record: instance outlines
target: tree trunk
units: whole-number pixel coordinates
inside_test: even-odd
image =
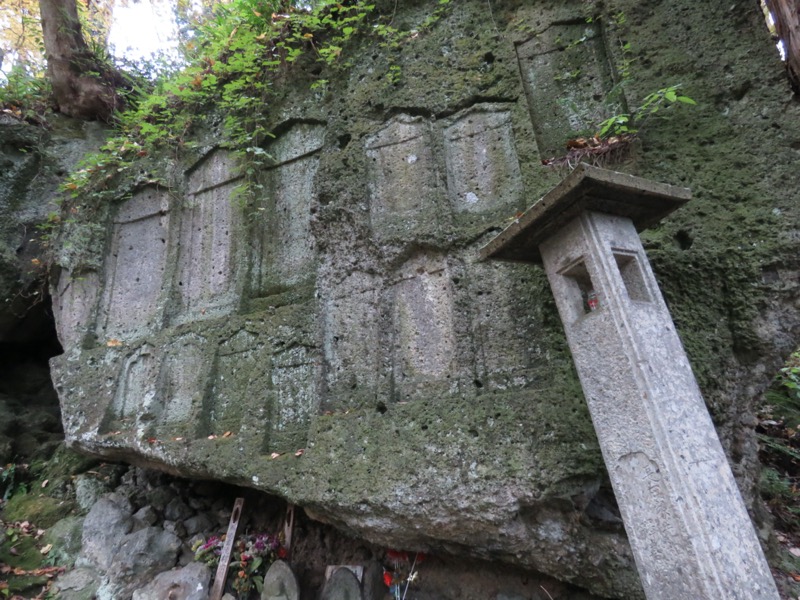
[[[777,35],[783,43],[786,55],[786,65],[791,84],[796,93],[800,93],[800,0],[768,0],[767,5],[774,17]]]
[[[91,52],[83,36],[77,10],[76,0],[39,0],[48,76],[51,81],[54,98],[62,113],[76,118],[109,120],[114,110],[122,108],[122,101],[116,89],[124,83],[122,76],[111,66],[101,63]]]

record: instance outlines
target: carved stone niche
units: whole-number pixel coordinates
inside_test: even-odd
[[[487,213],[499,208],[510,210],[519,205],[524,193],[518,158],[515,147],[511,115],[507,105],[497,104],[479,104],[446,119],[443,132],[448,192],[452,208],[457,213]]]
[[[230,314],[238,307],[244,262],[239,240],[243,239],[243,221],[240,208],[233,197],[234,190],[240,179],[237,167],[229,153],[215,150],[188,174],[188,195],[184,202],[181,213],[178,261],[175,288],[179,306],[175,320],[179,323]]]
[[[404,401],[431,392],[431,386],[446,386],[442,391],[449,389],[449,383],[455,371],[457,341],[454,329],[453,291],[447,262],[443,256],[432,253],[419,253],[404,264],[392,289],[393,378],[396,398]]]
[[[69,271],[65,269],[60,273],[52,296],[52,300],[58,338],[65,351],[80,346],[87,329],[89,329],[98,298],[100,285],[98,273],[92,270],[80,271]]]
[[[102,293],[97,320],[97,335],[100,340],[117,339],[130,340],[160,329],[163,324],[164,310],[168,294],[167,273],[171,219],[168,193],[160,188],[146,187],[136,192],[131,199],[121,205],[114,218],[110,250],[105,260],[102,285]]]
[[[584,18],[576,18],[574,22],[555,24],[517,46],[517,55],[538,148],[542,159],[563,154],[568,139],[582,135],[593,135],[601,121],[613,115],[627,112],[620,87],[616,87],[614,71],[608,56],[601,26],[598,21],[587,23]]]
[[[379,241],[396,241],[410,244],[435,234],[439,231],[441,187],[432,150],[430,124],[422,117],[403,114],[393,118],[379,131],[367,139],[365,147],[368,161],[368,182],[370,205],[370,222],[373,234]]]
[[[264,189],[252,212],[252,245],[250,286],[255,297],[270,295],[306,280],[314,275],[316,246],[310,228],[314,193],[314,182],[319,164],[319,154],[323,146],[326,125],[318,122],[298,121],[278,127],[275,141],[265,148],[272,162],[261,175]]]
[[[339,405],[351,405],[366,395],[375,399],[382,380],[382,358],[380,350],[383,333],[381,329],[383,309],[382,302],[383,278],[377,275],[360,272],[354,272],[328,289],[322,300],[321,316],[323,320],[323,346],[326,368],[326,386],[330,400]]]

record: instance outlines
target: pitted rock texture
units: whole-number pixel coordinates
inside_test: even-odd
[[[233,199],[239,173],[234,158],[214,149],[195,164],[176,164],[170,190],[145,186],[110,207],[95,260],[66,261],[54,288],[54,308],[65,353],[52,362],[68,440],[86,451],[191,476],[226,480],[278,494],[328,523],[382,545],[502,561],[542,572],[608,597],[637,598],[642,590],[610,494],[602,461],[544,274],[531,266],[476,262],[478,248],[560,179],[541,165],[556,145],[659,88],[680,82],[699,105],[650,122],[626,163],[606,166],[694,189],[696,199],[643,240],[746,499],[751,503],[758,462],[748,414],[779,364],[800,338],[798,314],[797,112],[756,6],[712,12],[689,0],[650,5],[621,0],[606,5],[608,15],[624,13],[628,19],[586,29],[584,3],[454,2],[439,22],[394,50],[373,48],[367,39],[348,70],[330,73],[330,87],[323,95],[307,86],[320,76],[297,71],[270,107],[276,138],[263,149],[274,161],[260,172],[257,198],[250,204]],[[397,26],[419,29],[437,2],[397,6]],[[620,96],[603,97],[617,83],[615,67],[633,57],[637,71]],[[393,85],[384,76],[390,65],[401,66],[402,79]]]

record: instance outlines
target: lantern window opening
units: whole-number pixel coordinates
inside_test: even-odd
[[[640,302],[651,302],[652,298],[647,286],[640,262],[635,252],[612,248],[612,253],[626,291],[630,300]]]

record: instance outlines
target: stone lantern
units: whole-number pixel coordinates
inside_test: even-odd
[[[777,600],[779,596],[764,555],[681,343],[646,256],[637,232],[654,225],[692,197],[688,190],[582,164],[480,251],[482,258],[543,264],[548,276],[643,585],[648,600]]]

